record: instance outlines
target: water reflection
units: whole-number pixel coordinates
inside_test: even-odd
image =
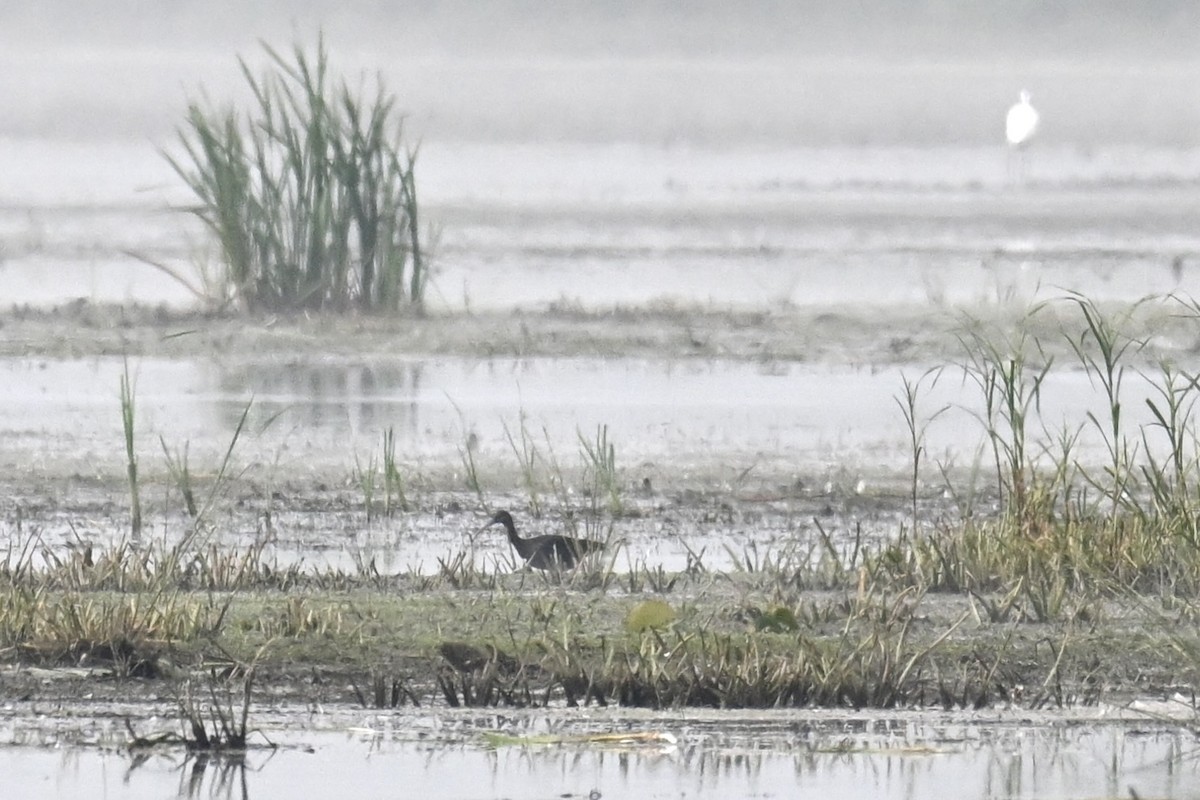
[[[193,800],[197,798],[216,798],[250,800],[247,757],[245,753],[212,754],[204,752],[188,752],[178,767],[178,797]],[[125,778],[128,785],[131,773],[148,762],[152,756],[145,753],[134,754]]]
[[[833,800],[860,798],[1057,797],[1138,795],[1171,798],[1189,797],[1200,775],[1194,738],[1187,730],[1092,720],[1083,724],[998,718],[939,722],[936,715],[841,721],[817,712],[759,715],[750,719],[710,713],[705,718],[684,712],[625,720],[600,714],[553,720],[494,715],[476,718],[382,714],[368,720],[372,728],[348,726],[342,730],[298,730],[293,723],[270,735],[283,746],[272,753],[249,752],[243,759],[156,751],[132,755],[109,747],[75,746],[64,749],[14,745],[0,747],[0,774],[24,789],[26,797],[160,797],[173,790],[179,797],[242,800],[300,796],[378,796],[388,794],[434,798],[464,798],[792,796],[797,789]],[[672,730],[678,745],[598,744],[569,739],[584,732]],[[488,747],[481,733],[492,728],[522,736],[553,731],[569,738],[559,744]]]
[[[903,466],[904,440],[895,423],[892,394],[901,383],[898,370],[783,364],[769,370],[739,362],[626,359],[429,359],[377,358],[283,362],[269,357],[226,361],[145,359],[135,363],[139,432],[151,460],[160,454],[158,436],[177,446],[190,439],[194,463],[221,458],[248,402],[253,397],[251,425],[237,448],[242,457],[285,466],[353,465],[353,456],[377,449],[382,431],[393,427],[403,459],[457,466],[465,439],[475,433],[482,467],[515,466],[506,432],[525,426],[568,463],[578,446],[577,434],[606,425],[624,463],[670,464],[673,470],[735,459],[746,465],[826,468],[832,455],[860,452]],[[124,364],[119,357],[83,360],[0,359],[0,429],[13,437],[12,454],[35,452],[49,463],[78,463],[88,471],[123,468],[123,448],[116,388]]]
[[[195,753],[188,756],[181,768],[181,783],[178,796],[190,799],[204,797],[237,798],[248,800],[250,796],[247,775],[247,768],[244,754],[232,754],[215,756],[205,753]],[[211,765],[211,772],[206,788],[205,778]]]
[[[971,729],[965,726],[957,730],[921,730],[899,735],[874,732],[866,735],[814,734],[799,737],[727,735],[714,730],[689,736],[677,749],[601,748],[564,745],[485,750],[491,796],[532,797],[554,795],[584,796],[594,789],[606,796],[708,796],[787,795],[802,786],[806,792],[837,798],[896,797],[1027,796],[1050,797],[1125,793],[1131,785],[1144,795],[1183,797],[1196,776],[1195,763],[1180,757],[1183,733],[1164,732],[1146,735],[1110,728]],[[424,761],[425,776],[437,778],[444,769],[471,769],[472,748],[465,745]],[[389,756],[403,757],[396,749]]]
[[[148,783],[166,783],[173,773],[176,789],[175,796],[189,800],[212,798],[216,800],[249,800],[251,796],[251,776],[264,771],[275,754],[275,750],[242,752],[212,753],[197,751],[187,751],[180,757],[170,750],[157,748],[131,750],[127,755],[128,764],[121,778],[122,787],[139,788]],[[269,794],[269,790],[260,790],[259,795]],[[255,776],[254,781],[263,780]]]
[[[729,463],[731,479],[749,468],[757,474],[800,474],[826,481],[831,469],[900,475],[910,455],[894,399],[903,383],[900,369],[773,362],[768,370],[753,362],[633,359],[529,359],[389,358],[282,360],[268,357],[225,361],[145,359],[135,364],[139,435],[151,462],[161,455],[159,435],[176,448],[190,440],[194,465],[221,458],[251,398],[251,425],[237,445],[243,459],[286,467],[353,469],[354,456],[377,451],[383,431],[394,430],[398,457],[408,465],[460,468],[462,447],[473,435],[481,468],[516,467],[508,434],[525,426],[542,447],[550,448],[571,468],[579,437],[606,424],[623,466],[636,465],[649,477],[664,469],[676,475]],[[79,463],[87,472],[122,469],[124,456],[116,387],[124,364],[120,358],[77,360],[0,359],[0,430],[13,443],[7,455],[15,469],[33,451],[45,463]],[[922,400],[930,407],[951,406],[927,431],[927,450],[944,463],[967,463],[984,436],[976,417],[980,398],[955,381],[942,381]],[[1082,374],[1050,374],[1043,389],[1042,422],[1054,430],[1062,419],[1083,419],[1101,400]],[[1102,442],[1083,433],[1074,450],[1082,460],[1103,455]],[[1134,375],[1127,383],[1131,394],[1146,393],[1145,379]],[[1132,403],[1130,425],[1150,420]]]
[[[405,440],[415,440],[419,432],[419,401],[423,400],[424,361],[354,362],[324,360],[315,362],[257,362],[223,368],[219,374],[219,392],[231,396],[253,396],[263,418],[286,409],[289,424],[315,428],[346,425],[353,431],[381,430],[392,426]],[[226,404],[222,409],[222,424],[229,429],[235,428],[240,418],[240,411]]]

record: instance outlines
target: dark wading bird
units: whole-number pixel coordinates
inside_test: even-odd
[[[568,570],[574,568],[580,559],[588,553],[601,550],[604,546],[603,542],[587,539],[578,539],[555,534],[523,538],[518,534],[512,517],[509,512],[502,510],[495,513],[491,520],[480,529],[480,531],[498,524],[504,526],[509,541],[520,556],[531,567],[544,570]]]

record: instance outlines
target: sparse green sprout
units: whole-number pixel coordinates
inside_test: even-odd
[[[375,500],[377,472],[377,463],[374,456],[370,456],[365,470],[355,453],[355,477],[362,494],[367,521],[370,522],[375,517]]]
[[[409,505],[405,490],[405,484],[403,476],[397,464],[395,453],[395,436],[393,428],[389,427],[383,434],[383,453],[382,457],[384,485],[384,506],[385,515],[392,516],[396,509],[403,511],[408,511]]]
[[[969,320],[959,338],[967,358],[963,365],[964,376],[979,389],[984,409],[981,417],[996,466],[998,487],[1006,509],[1023,528],[1040,523],[1036,501],[1045,497],[1031,482],[1037,482],[1036,448],[1030,439],[1040,411],[1042,385],[1053,364],[1053,357],[1045,354],[1040,341],[1030,331],[1031,323],[1045,308],[1044,303],[1029,308],[1012,333],[989,330],[976,321]]]
[[[483,491],[479,476],[476,460],[476,453],[478,446],[478,438],[473,432],[465,437],[464,443],[459,448],[459,455],[464,471],[464,481],[467,488],[475,494],[482,503],[483,497]]]
[[[377,480],[382,476],[383,494],[382,512],[385,516],[390,517],[398,510],[407,511],[409,507],[404,478],[396,460],[394,430],[390,427],[383,432],[382,456],[379,460],[372,454],[364,469],[356,453],[354,475],[363,496],[368,522],[374,518],[376,511]]]
[[[926,435],[928,426],[949,409],[950,405],[944,405],[928,416],[921,416],[918,411],[920,398],[923,392],[932,390],[936,385],[942,373],[942,367],[935,367],[927,370],[915,380],[910,380],[907,375],[902,375],[904,393],[894,397],[901,410],[909,436],[910,450],[912,460],[910,486],[911,512],[911,521],[914,532],[918,521],[918,497],[920,486],[920,473],[921,465],[926,456]]]
[[[126,459],[126,468],[130,494],[131,532],[135,537],[140,534],[142,527],[142,515],[138,471],[138,462],[135,450],[135,404],[134,385],[130,377],[128,361],[126,359],[123,363],[123,370],[120,380],[120,401]]]
[[[516,436],[505,422],[503,428],[506,440],[518,461],[524,486],[528,494],[530,511],[537,517],[541,512],[541,493],[538,479],[537,464],[539,460],[544,460],[526,424],[526,417],[523,411],[520,416],[520,427]]]
[[[182,451],[171,452],[164,437],[160,435],[159,439],[167,465],[168,471],[174,483],[179,490],[184,504],[184,511],[190,517],[195,518],[198,512],[188,458],[189,442],[185,442]]]
[[[589,479],[589,488],[594,496],[602,494],[607,498],[610,513],[619,514],[622,508],[621,489],[616,460],[615,447],[608,438],[608,425],[598,425],[594,439],[590,440],[577,430],[577,436],[585,466],[585,472]]]
[[[1122,418],[1122,391],[1128,354],[1137,352],[1145,344],[1131,337],[1127,330],[1133,314],[1143,301],[1133,304],[1116,319],[1104,314],[1093,301],[1077,293],[1071,293],[1068,299],[1076,305],[1084,318],[1085,326],[1078,336],[1067,335],[1066,339],[1092,381],[1100,384],[1105,396],[1107,417],[1103,421],[1090,411],[1085,416],[1103,438],[1110,459],[1102,474],[1089,480],[1111,500],[1110,514],[1116,515],[1123,507],[1137,502],[1130,496],[1137,476],[1132,466],[1136,447],[1125,434]]]

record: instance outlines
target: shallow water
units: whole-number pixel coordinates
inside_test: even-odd
[[[248,402],[252,405],[249,429],[239,448],[248,459],[278,462],[283,468],[345,466],[378,450],[382,432],[392,428],[403,462],[431,467],[458,464],[469,437],[480,466],[501,462],[518,466],[506,430],[519,439],[523,427],[538,445],[550,444],[564,462],[575,463],[579,433],[593,439],[597,426],[605,425],[623,463],[636,470],[646,464],[683,471],[718,458],[737,457],[746,468],[759,460],[792,464],[802,472],[862,462],[868,451],[872,460],[902,467],[903,440],[891,395],[902,386],[900,369],[821,365],[627,359],[599,359],[337,358],[258,360],[242,356],[220,361],[141,359],[129,362],[137,399],[138,441],[152,458],[160,436],[175,447],[191,441],[193,457],[211,459],[224,451]],[[14,452],[36,452],[38,462],[89,465],[97,471],[123,463],[124,455],[117,387],[125,364],[118,357],[77,360],[11,359],[0,361],[0,426],[15,442]]]
[[[467,547],[484,564],[509,552],[501,537],[467,538],[483,522],[470,510],[366,520],[354,472],[381,459],[383,432],[393,431],[398,464],[418,495],[422,475],[448,476],[465,491],[464,455],[470,449],[489,505],[523,507],[528,498],[505,494],[522,465],[516,451],[523,435],[540,454],[536,469],[546,490],[558,469],[577,492],[585,460],[579,438],[594,440],[601,427],[615,450],[625,504],[646,513],[617,521],[612,533],[624,548],[615,565],[644,563],[680,571],[697,552],[711,570],[731,567],[728,549],[808,547],[816,544],[815,515],[837,542],[892,537],[904,519],[912,445],[896,398],[922,368],[705,360],[557,358],[510,359],[347,357],[261,359],[245,354],[222,360],[139,359],[130,363],[137,398],[135,446],[143,479],[167,485],[164,446],[177,458],[186,450],[193,474],[214,475],[249,405],[248,424],[234,447],[230,473],[255,496],[236,503],[221,526],[224,543],[244,545],[259,539],[269,518],[274,552],[285,562],[299,560],[353,570],[358,558],[375,558],[384,569],[436,569],[437,559]],[[13,475],[44,476],[48,494],[68,491],[72,500],[58,511],[36,510],[43,502],[38,492],[20,501],[35,505],[17,514],[38,523],[43,541],[84,539],[105,546],[123,536],[125,511],[116,497],[88,495],[88,479],[122,474],[125,456],[117,387],[125,364],[119,357],[74,360],[0,359],[0,430],[9,446],[0,453],[0,468]],[[919,415],[946,408],[925,430],[926,486],[942,486],[937,470],[944,467],[960,491],[971,484],[965,476],[986,443],[982,400],[975,385],[954,371],[921,393]],[[1040,413],[1030,418],[1031,445],[1050,449],[1038,458],[1048,466],[1060,456],[1053,433],[1077,425],[1091,412],[1104,419],[1103,396],[1082,371],[1051,372],[1043,383]],[[738,514],[695,508],[672,514],[673,501],[653,488],[692,484],[736,491],[746,502]],[[1125,426],[1147,425],[1153,420],[1142,398],[1159,399],[1146,377],[1132,373],[1125,378]],[[1106,448],[1095,425],[1082,428],[1070,454],[1079,464],[1105,464]],[[350,487],[351,504],[319,494],[289,500],[296,479],[311,494],[321,482]],[[562,521],[523,519],[527,533],[552,532]],[[1164,444],[1151,428],[1145,448]],[[150,524],[176,527],[168,513]],[[159,503],[159,491],[147,489],[147,502]],[[11,536],[21,523],[0,521]]]
[[[242,353],[220,360],[138,358],[128,362],[137,402],[137,445],[149,460],[161,455],[160,438],[175,450],[188,443],[196,460],[211,460],[224,454],[248,405],[251,413],[235,452],[246,461],[275,464],[283,470],[345,467],[378,454],[383,431],[394,431],[398,460],[415,468],[442,469],[458,465],[468,445],[482,468],[520,465],[508,437],[519,440],[523,428],[541,450],[553,449],[562,467],[581,465],[579,435],[592,439],[604,425],[631,482],[665,469],[679,474],[727,459],[732,469],[764,468],[808,477],[841,469],[870,478],[897,474],[909,467],[910,437],[897,402],[906,376],[915,381],[928,365],[889,366],[623,358],[298,357],[261,359]],[[116,356],[81,359],[0,359],[0,428],[16,446],[4,455],[13,467],[67,467],[99,473],[125,462],[118,389],[125,362]],[[968,460],[987,439],[980,420],[984,404],[975,384],[952,369],[920,395],[918,414],[947,409],[927,426],[927,454],[947,464]],[[1040,413],[1030,418],[1036,434],[1103,412],[1103,396],[1081,370],[1052,371],[1042,385]],[[1125,378],[1126,424],[1133,427],[1153,420],[1141,398],[1156,399],[1152,375],[1131,374]],[[1085,464],[1104,454],[1102,440],[1085,428],[1075,451]]]
[[[25,797],[164,797],[266,798],[329,795],[364,797],[404,795],[432,798],[780,797],[800,791],[838,799],[1000,797],[1041,799],[1099,796],[1188,797],[1199,778],[1194,739],[1187,733],[1164,724],[1090,721],[1087,725],[1066,725],[994,715],[975,718],[931,715],[835,715],[819,712],[760,712],[747,716],[693,712],[626,715],[595,712],[553,716],[380,713],[366,713],[343,729],[347,716],[293,718],[285,730],[268,721],[261,735],[281,746],[276,751],[252,750],[241,765],[217,760],[209,763],[168,750],[136,756],[111,745],[72,745],[62,737],[4,734],[16,746],[0,746],[0,765],[10,786],[21,786]],[[632,732],[668,733],[676,742],[608,744],[582,743],[489,747],[482,736],[486,730],[521,736]]]
[[[463,457],[469,446],[490,504],[509,503],[494,487],[492,475],[519,472],[514,446],[524,434],[541,455],[536,468],[544,484],[554,475],[551,457],[569,479],[584,466],[579,437],[594,440],[601,425],[615,450],[628,505],[662,503],[641,491],[643,485],[741,481],[802,481],[813,500],[746,524],[718,520],[697,528],[673,515],[622,520],[615,534],[626,546],[618,567],[645,560],[668,569],[683,569],[690,552],[707,552],[706,565],[718,569],[730,560],[723,546],[733,532],[740,543],[776,547],[829,501],[823,495],[853,494],[860,479],[887,486],[904,463],[904,435],[891,393],[901,385],[899,370],[789,364],[625,359],[349,359],[265,360],[241,356],[224,361],[142,359],[131,363],[137,399],[135,443],[144,480],[165,473],[164,443],[176,456],[186,448],[191,468],[198,475],[213,474],[233,438],[243,410],[251,403],[248,424],[234,451],[231,473],[287,493],[290,480],[307,477],[352,483],[355,469],[381,457],[383,431],[394,431],[397,457],[407,479],[419,481],[421,474],[457,474],[464,490]],[[120,358],[72,360],[0,359],[0,429],[11,446],[0,453],[0,468],[14,474],[45,475],[48,486],[60,485],[64,476],[120,475],[125,459],[117,387],[125,364]],[[368,520],[356,509],[310,497],[298,509],[265,501],[232,510],[221,531],[227,544],[245,544],[261,535],[261,513],[272,514],[275,548],[284,557],[350,568],[360,552],[388,569],[436,567],[436,559],[465,546],[467,534],[482,522],[469,513]],[[123,512],[100,499],[85,519],[67,512],[48,519],[33,512],[47,541],[79,535],[103,545],[121,536]],[[499,536],[479,541],[479,558],[508,553]],[[86,507],[87,485],[70,488],[74,505]],[[894,531],[891,514],[867,523]],[[523,520],[528,532],[555,523]]]
[[[735,308],[945,304],[977,308],[1080,291],[1098,300],[1128,299],[1171,290],[1200,295],[1200,239],[1193,222],[1200,210],[1200,150],[1115,148],[1082,154],[1068,148],[1029,154],[1029,175],[1016,185],[1006,175],[1006,153],[996,148],[725,149],[601,144],[434,143],[422,148],[422,185],[429,218],[441,227],[429,304],[434,310],[537,308],[557,303],[589,309],[669,303]],[[196,299],[174,279],[127,254],[130,250],[167,265],[202,286],[196,265],[212,261],[197,221],[167,206],[185,206],[190,198],[155,150],[143,142],[64,142],[53,140],[8,140],[0,150],[0,170],[9,177],[0,189],[0,271],[6,303],[47,306],[81,297],[98,301],[190,306]]]

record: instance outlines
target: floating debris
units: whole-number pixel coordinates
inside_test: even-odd
[[[675,746],[679,740],[673,733],[656,731],[607,733],[568,735],[545,734],[520,736],[488,731],[483,733],[484,740],[489,747],[518,746],[577,745],[660,745]]]

